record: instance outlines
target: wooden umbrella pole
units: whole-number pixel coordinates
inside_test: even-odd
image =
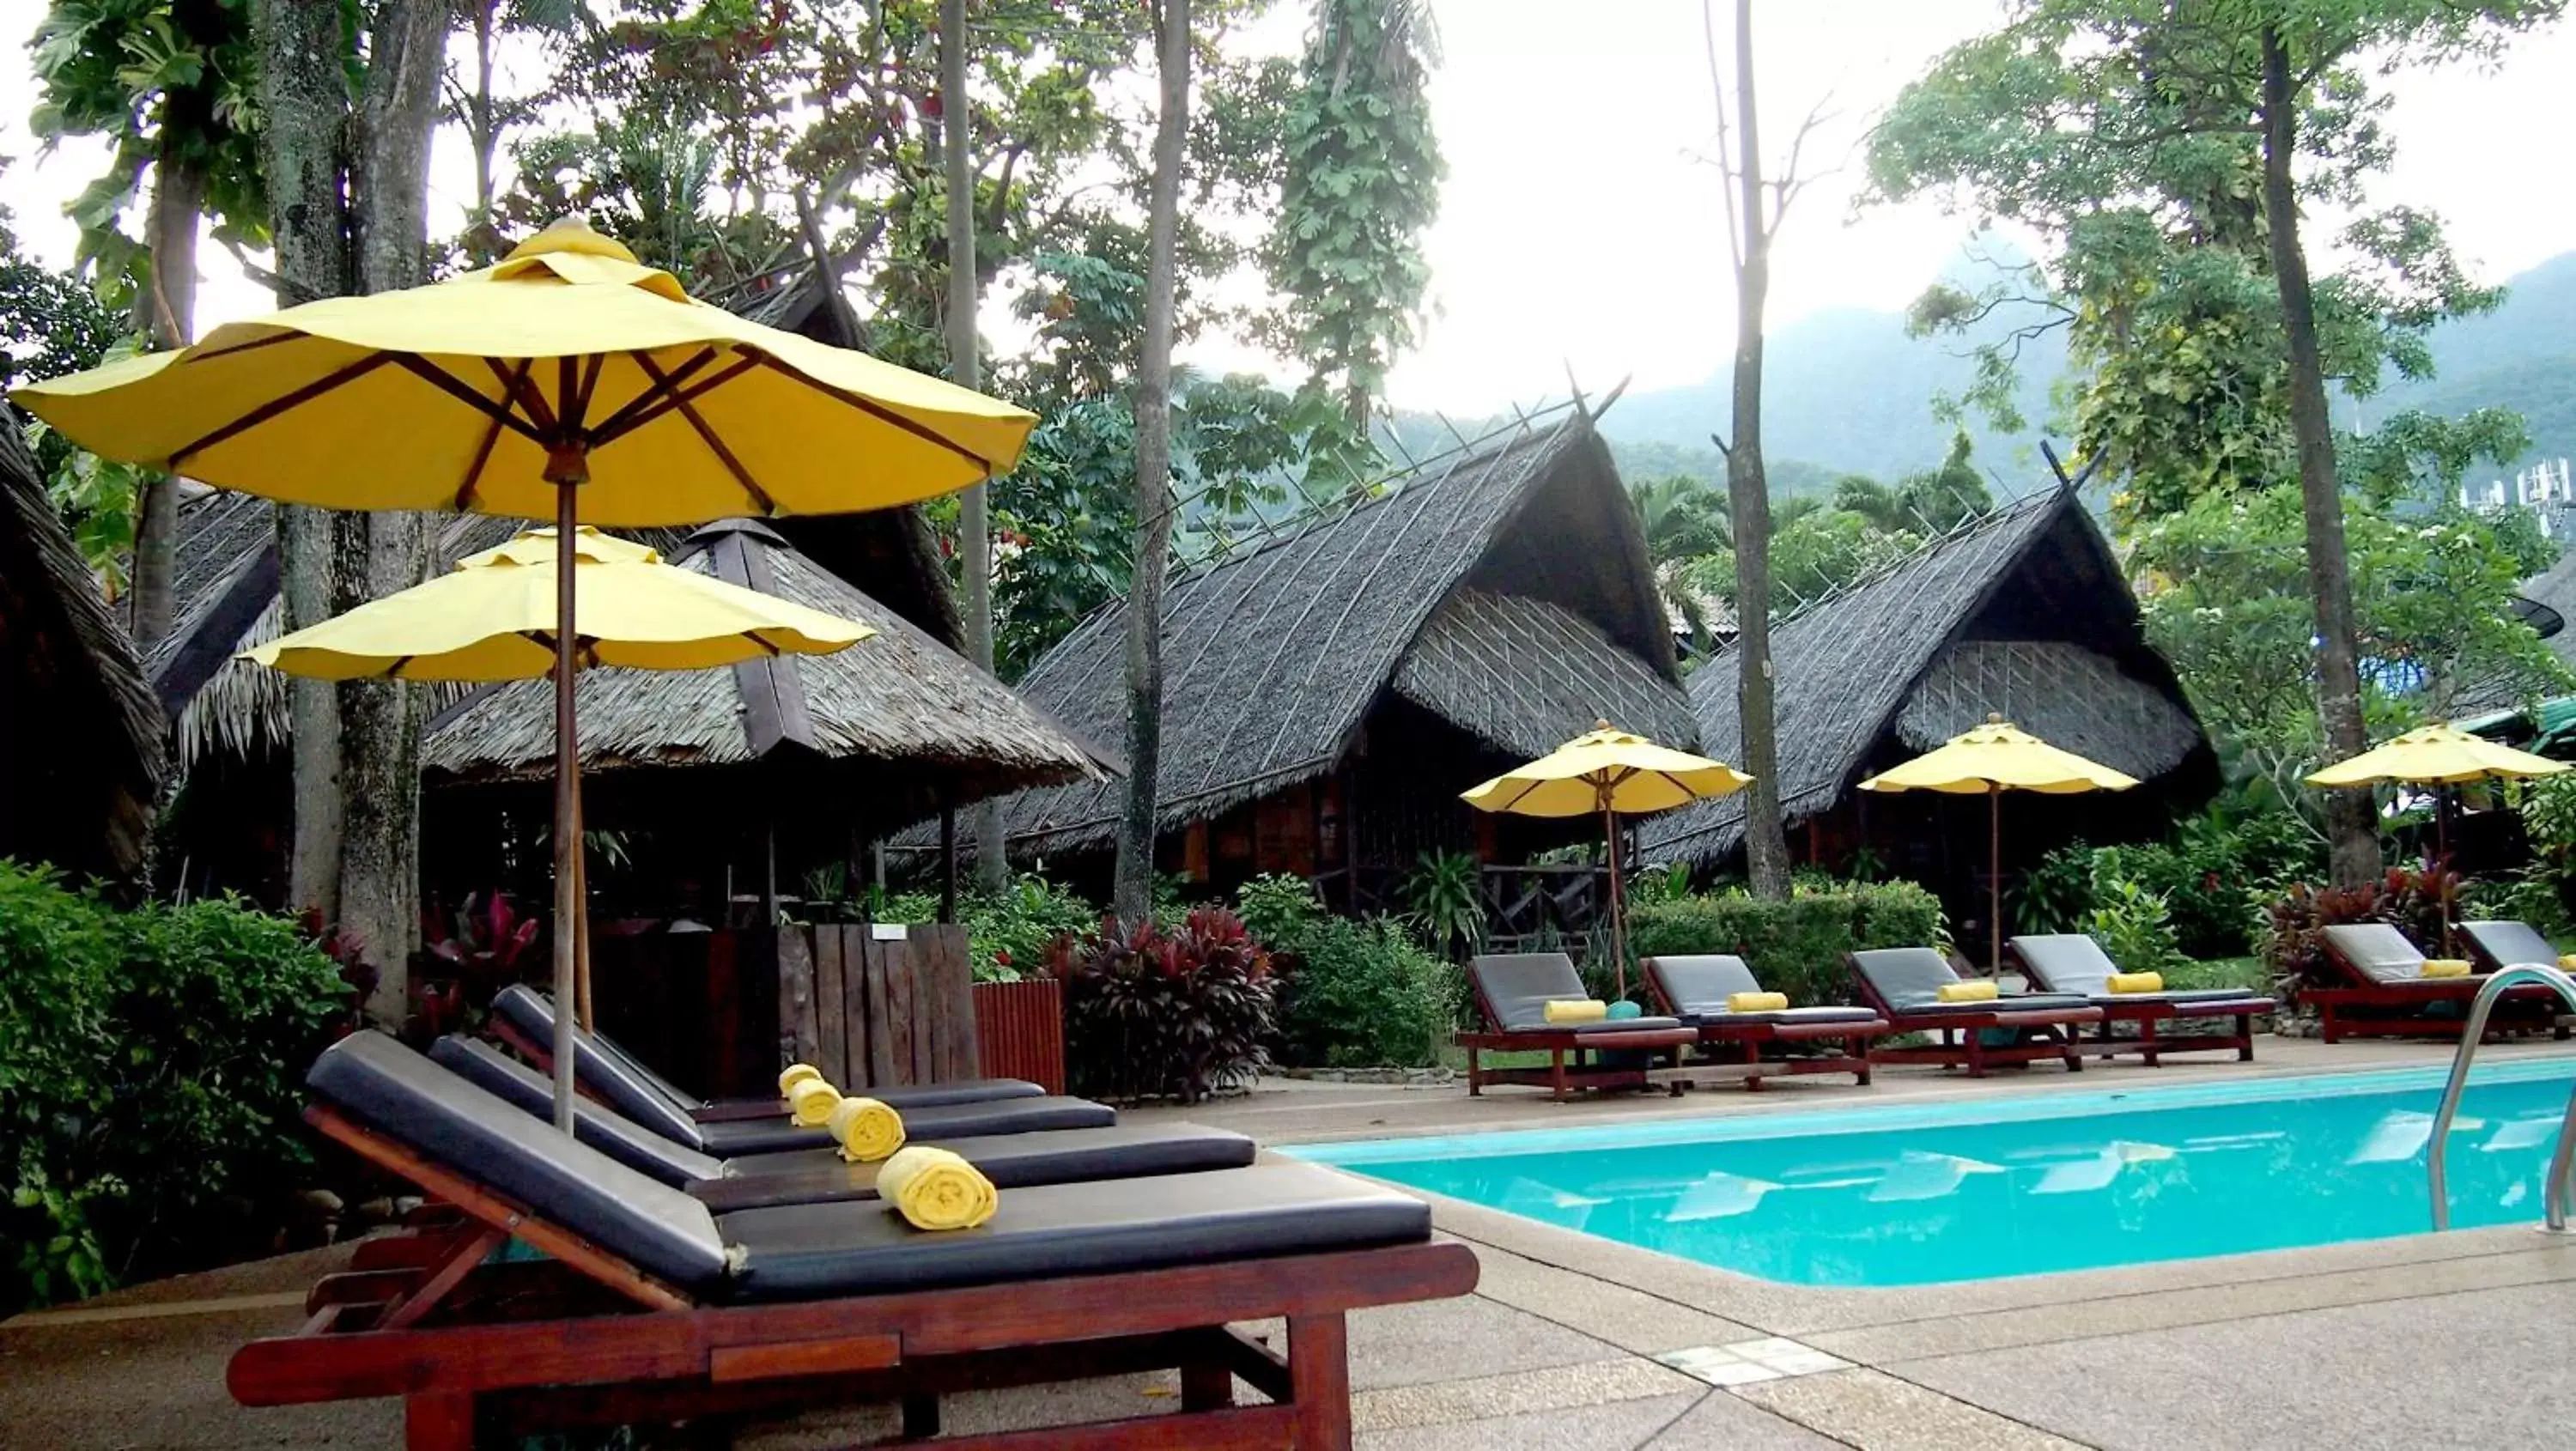
[[[1990,977],[2000,978],[2000,949],[2003,926],[2000,913],[2000,811],[2001,785],[1989,782],[1990,813]]]
[[[553,1077],[555,1127],[568,1135],[574,1133],[575,1101],[576,1005],[578,1001],[579,865],[578,753],[574,698],[576,658],[575,579],[576,488],[587,479],[586,461],[580,448],[558,449],[548,464],[547,477],[557,486],[557,602],[555,679],[556,755],[553,957],[554,1016]]]
[[[1611,788],[1605,784],[1598,788],[1608,842],[1609,888],[1614,974],[1617,996],[1625,1000],[1624,900],[1618,826],[1615,813],[1610,806]]]
[[[584,1032],[595,1032],[588,918],[586,815],[577,792],[574,803],[575,815],[574,895],[578,906],[574,920],[579,1025]]]

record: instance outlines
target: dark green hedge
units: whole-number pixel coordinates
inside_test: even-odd
[[[1739,890],[1716,895],[1692,895],[1636,905],[1630,911],[1627,939],[1635,957],[1729,952],[1743,958],[1766,987],[1788,994],[1799,1006],[1845,1003],[1854,995],[1842,954],[1858,949],[1935,944],[1945,937],[1942,908],[1930,891],[1908,881],[1800,891],[1786,900],[1761,900]]]

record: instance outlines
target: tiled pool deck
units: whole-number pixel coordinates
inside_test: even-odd
[[[1477,1248],[1484,1279],[1472,1298],[1359,1314],[1350,1333],[1359,1445],[1380,1450],[1639,1448],[2309,1448],[2545,1447],[2576,1442],[2576,1246],[2518,1228],[1904,1291],[1818,1290],[1770,1284],[1464,1204],[1434,1201],[1439,1230]],[[0,1446],[64,1449],[398,1445],[399,1410],[390,1402],[250,1413],[231,1406],[222,1389],[223,1360],[242,1339],[292,1328],[302,1287],[339,1256],[329,1250],[136,1289],[79,1310],[0,1323]],[[1241,1129],[1271,1144],[1899,1102],[2447,1063],[2442,1045],[2261,1040],[2259,1063],[2097,1064],[2075,1077],[2048,1068],[1974,1083],[1924,1070],[1883,1070],[1874,1089],[1791,1079],[1758,1096],[1732,1090],[1551,1104],[1529,1092],[1282,1083],[1180,1116]],[[1170,1385],[1107,1381],[952,1403],[949,1422],[959,1430],[1176,1405]],[[746,1430],[736,1444],[765,1451],[848,1444],[887,1427],[861,1414]],[[2493,1060],[2569,1054],[2568,1044],[2491,1046]]]

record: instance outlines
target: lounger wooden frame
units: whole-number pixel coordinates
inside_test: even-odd
[[[2244,1002],[2217,999],[2184,1001],[2151,999],[2126,1004],[2094,1000],[2104,1016],[2097,1037],[2089,1042],[2087,1050],[2106,1060],[2124,1053],[2138,1053],[2148,1067],[2157,1067],[2165,1054],[2234,1050],[2238,1061],[2254,1061],[2253,1017],[2275,1014],[2279,1006],[2272,998],[2249,995]],[[2160,1026],[2168,1020],[2220,1018],[2235,1018],[2232,1034],[2191,1034],[2180,1037],[2164,1037]],[[2035,984],[2045,986],[2016,949],[2007,943],[2004,956]],[[2134,1037],[2119,1037],[2114,1030],[2119,1024],[2133,1024],[2138,1031]]]
[[[2347,981],[2341,987],[2300,987],[2299,1002],[2318,1009],[2321,1040],[2332,1044],[2346,1037],[2401,1036],[2458,1037],[2465,1028],[2466,1007],[2486,983],[2483,976],[2390,983],[2375,979],[2345,956],[2321,933],[2317,944],[2328,961]],[[2548,1027],[2559,1040],[2570,1038],[2570,1026],[2550,1006],[2558,1001],[2548,986],[2534,983],[2507,989],[2501,1008],[2518,1013],[2513,1018],[2500,1013],[2489,1021],[2487,1037],[2491,1042],[2513,1031],[2535,1031]],[[2353,1008],[2390,1008],[2404,1010],[2405,1016],[2353,1018],[2344,1015]],[[2425,1017],[2423,1009],[2439,1003],[2456,1003],[2463,1011],[2457,1018]],[[2536,1016],[2519,1016],[2524,1009],[2535,1011]]]
[[[2088,1006],[2017,1008],[2000,999],[1989,1012],[1906,1013],[1882,997],[1850,953],[1844,955],[1845,964],[1866,1004],[1881,1014],[1896,1033],[1917,1032],[1938,1034],[1938,1042],[1918,1047],[1875,1046],[1870,1055],[1879,1064],[1918,1063],[1965,1067],[1970,1078],[1982,1078],[1992,1066],[2061,1060],[2069,1072],[2082,1072],[2085,1046],[2079,1029],[2105,1020],[2101,1010]],[[2036,1029],[2044,1037],[2003,1047],[1984,1044],[1983,1032],[1995,1029]],[[2135,1044],[2118,1045],[2119,1050],[2133,1051]]]
[[[741,1306],[702,1305],[583,1238],[323,1106],[305,1116],[322,1133],[454,1207],[404,1234],[362,1245],[351,1271],[318,1282],[298,1333],[251,1342],[232,1357],[227,1381],[236,1400],[249,1407],[403,1395],[409,1451],[470,1451],[479,1436],[724,1416],[863,1402],[899,1402],[907,1436],[935,1435],[941,1393],[1175,1367],[1183,1378],[1180,1410],[1142,1418],[940,1441],[975,1451],[1069,1451],[1185,1447],[1342,1451],[1351,1443],[1346,1313],[1355,1308],[1466,1295],[1477,1284],[1477,1261],[1465,1244],[1428,1243],[961,1288]],[[1228,1325],[1284,1316],[1288,1345],[1284,1355]],[[512,1236],[548,1254],[550,1261],[484,1264],[489,1251]],[[1271,1399],[1269,1405],[1233,1405],[1236,1376]]]
[[[1783,1021],[1692,1025],[1698,1034],[1699,1060],[1721,1065],[1742,1079],[1746,1091],[1762,1092],[1764,1077],[1851,1073],[1860,1087],[1871,1084],[1873,1044],[1891,1029],[1885,1018],[1805,1023]],[[1833,1043],[1839,1040],[1839,1051],[1830,1056],[1790,1056],[1766,1060],[1762,1055],[1766,1046],[1795,1043]],[[1667,1015],[1681,1015],[1657,972],[1644,970],[1647,986]]]
[[[1478,1009],[1488,1029],[1457,1031],[1452,1041],[1466,1052],[1469,1096],[1479,1096],[1488,1084],[1548,1087],[1554,1101],[1564,1101],[1577,1089],[1639,1089],[1673,1084],[1682,1049],[1697,1042],[1696,1031],[1679,1027],[1632,1030],[1504,1029],[1482,983],[1471,974]],[[1486,1068],[1479,1059],[1482,1051],[1539,1051],[1550,1053],[1548,1068]],[[1600,1064],[1598,1053],[1624,1050],[1664,1054],[1664,1064],[1649,1069]]]

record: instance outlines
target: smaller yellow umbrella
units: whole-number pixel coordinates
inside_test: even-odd
[[[1750,783],[1752,778],[1721,762],[1664,747],[1599,720],[1594,731],[1571,740],[1553,752],[1461,794],[1464,800],[1483,810],[1547,817],[1601,814],[1608,835],[1614,968],[1619,995],[1624,998],[1624,895],[1618,849],[1617,813],[1644,814],[1670,809],[1697,799],[1726,796]]]
[[[2303,779],[2312,786],[2339,788],[2401,783],[2442,787],[2489,779],[2524,779],[2566,772],[2567,763],[2507,747],[2446,725],[2433,725],[2406,732],[2382,745],[2319,770]],[[2437,861],[2447,858],[2446,828],[2440,802],[2436,800]],[[2444,932],[2449,935],[2448,900],[2444,899]]]
[[[1990,713],[1986,723],[1950,739],[1945,745],[1860,783],[1860,790],[1875,792],[1927,790],[1949,794],[1986,794],[1990,801],[1990,862],[1991,970],[1999,972],[2003,931],[2000,910],[2000,800],[2004,790],[2026,790],[2049,794],[2072,794],[2100,790],[2127,790],[2140,783],[2133,777],[2048,744]]]
[[[464,559],[447,574],[241,653],[244,657],[291,675],[331,680],[386,678],[483,682],[544,677],[555,671],[559,549],[556,530],[543,527]],[[577,669],[598,666],[678,670],[712,668],[762,656],[834,653],[876,633],[871,627],[663,563],[656,551],[582,527],[575,530],[572,573],[578,633],[573,654]],[[584,951],[576,996],[580,1019],[588,1027],[590,997]],[[577,940],[586,935],[586,920],[577,916],[571,925]],[[579,832],[577,805],[570,833]]]

